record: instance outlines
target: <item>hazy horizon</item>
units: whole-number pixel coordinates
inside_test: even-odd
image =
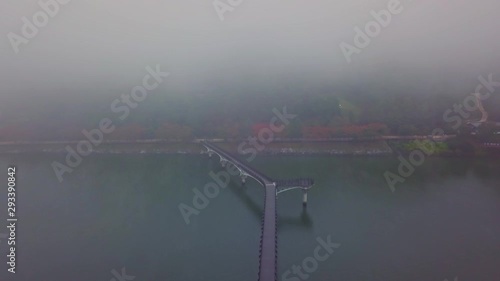
[[[321,1],[314,3],[299,1],[276,2],[260,1],[245,1],[231,12],[224,13],[225,21],[219,19],[211,1],[149,1],[140,3],[132,1],[109,1],[105,3],[94,1],[71,1],[65,5],[60,5],[60,10],[28,43],[20,45],[18,55],[14,51],[6,35],[11,32],[21,35],[22,17],[30,19],[40,8],[37,1],[21,2],[4,2],[0,4],[2,26],[0,32],[5,35],[1,45],[2,54],[0,82],[2,86],[0,98],[10,100],[27,96],[70,96],[105,95],[116,96],[139,82],[146,66],[160,64],[162,69],[171,73],[167,83],[162,84],[159,93],[167,95],[202,93],[210,89],[236,94],[252,92],[249,86],[262,87],[287,81],[295,81],[316,86],[341,88],[360,83],[371,85],[383,84],[387,87],[402,81],[419,81],[427,85],[448,83],[451,91],[455,85],[463,90],[458,95],[468,94],[475,86],[476,78],[480,75],[500,73],[499,41],[494,35],[500,26],[496,16],[500,3],[496,1],[484,1],[479,4],[468,1],[443,1],[436,3],[429,1],[400,1],[404,11],[393,16],[390,24],[359,54],[354,55],[351,64],[347,63],[339,46],[341,42],[353,43],[355,25],[362,27],[373,18],[369,12],[387,9],[387,1],[364,1],[354,3],[347,1]]]

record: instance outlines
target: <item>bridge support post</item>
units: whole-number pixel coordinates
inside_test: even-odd
[[[227,161],[225,160],[221,160],[220,162],[223,168],[224,167],[225,167]]]
[[[307,206],[308,196],[307,192],[308,191],[304,190],[303,197],[303,206],[305,207]]]

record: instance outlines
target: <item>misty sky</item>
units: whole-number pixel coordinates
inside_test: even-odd
[[[466,78],[474,79],[483,73],[500,73],[500,40],[498,36],[500,2],[496,0],[471,1],[467,0],[425,0],[401,1],[404,9],[359,55],[354,55],[352,64],[347,63],[339,47],[342,41],[353,44],[355,26],[363,27],[372,17],[369,11],[386,9],[388,1],[382,0],[335,1],[331,0],[306,1],[290,0],[284,1],[246,0],[232,12],[224,13],[225,21],[220,21],[210,0],[143,0],[73,1],[61,7],[59,13],[26,44],[19,47],[20,52],[15,54],[7,37],[9,31],[21,35],[22,17],[31,18],[40,8],[35,0],[5,0],[0,2],[1,42],[0,98],[28,95],[49,95],[53,94],[76,95],[104,94],[117,95],[141,81],[146,66],[159,64],[171,74],[163,89],[171,93],[192,93],[204,88],[238,83],[300,78],[311,83],[327,83],[347,81],[389,79],[378,82],[391,83],[391,73],[388,79],[383,72],[421,73],[429,77],[459,81]]]

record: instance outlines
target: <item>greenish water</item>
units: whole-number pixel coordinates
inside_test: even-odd
[[[16,164],[18,189],[17,274],[7,274],[5,265],[0,272],[0,280],[108,281],[114,278],[112,271],[126,268],[126,274],[135,276],[134,281],[189,280],[257,280],[261,214],[263,203],[263,189],[252,181],[243,187],[236,177],[197,215],[192,216],[190,224],[186,224],[178,208],[181,202],[192,206],[193,188],[202,189],[205,184],[213,182],[208,172],[223,170],[218,163],[203,156],[96,155],[86,158],[81,166],[59,183],[50,165],[53,160],[61,161],[63,155],[19,155],[0,157],[1,181],[5,187],[7,165]],[[500,280],[500,159],[430,159],[392,194],[382,174],[387,170],[396,171],[398,161],[392,158],[370,158],[282,156],[270,157],[260,156],[250,164],[272,177],[280,178],[299,177],[313,177],[317,183],[309,193],[309,205],[306,212],[301,208],[302,192],[292,191],[278,195],[279,238],[279,275],[313,255],[319,237],[331,236],[331,241],[341,244],[306,280],[357,281],[441,281],[458,276],[460,281]],[[0,195],[1,219],[6,224],[6,187]],[[1,253],[7,253],[7,245],[4,239],[0,244]],[[5,264],[6,254],[1,254],[0,259]]]

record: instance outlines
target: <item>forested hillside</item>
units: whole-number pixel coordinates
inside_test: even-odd
[[[82,138],[81,130],[97,128],[100,120],[104,118],[110,118],[116,126],[115,131],[105,137],[109,139],[140,139],[151,138],[174,139],[189,139],[201,137],[234,138],[243,138],[256,133],[261,128],[267,126],[273,115],[273,108],[281,110],[285,107],[289,113],[297,115],[280,136],[292,138],[304,137],[309,138],[374,136],[383,135],[426,135],[436,128],[442,128],[453,134],[462,131],[463,126],[457,130],[451,127],[454,123],[446,122],[443,116],[446,111],[454,108],[455,104],[462,104],[469,93],[465,90],[459,94],[450,91],[446,84],[425,88],[391,85],[375,86],[371,83],[342,86],[318,86],[303,84],[298,81],[292,81],[279,88],[273,87],[209,88],[193,94],[155,93],[132,109],[127,117],[123,121],[109,108],[116,96],[105,95],[87,100],[84,96],[68,98],[60,97],[57,101],[33,97],[28,100],[19,101],[14,105],[1,107],[0,136],[1,141],[16,140],[76,140]],[[500,121],[500,97],[494,95],[484,104],[492,119]]]

